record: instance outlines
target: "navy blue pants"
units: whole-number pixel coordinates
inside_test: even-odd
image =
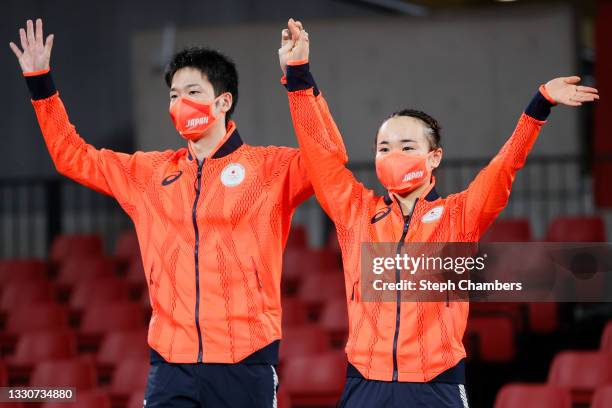
[[[158,360],[152,361],[145,393],[144,407],[149,408],[267,408],[276,407],[276,393],[278,386],[278,380],[274,367],[268,364],[186,364],[170,363]]]
[[[437,382],[420,383],[402,382],[392,382],[376,381],[353,377],[347,377],[342,396],[337,408],[468,408],[467,397],[464,386],[460,384]]]

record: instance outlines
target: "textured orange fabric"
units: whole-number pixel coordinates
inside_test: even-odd
[[[201,186],[196,208],[199,242],[199,324],[202,336],[203,362],[236,363],[281,337],[280,285],[282,254],[295,208],[313,192],[299,150],[285,147],[256,147],[243,144],[223,157],[206,159],[202,167]],[[153,312],[149,327],[148,344],[168,361],[178,363],[193,363],[198,360],[199,344],[195,315],[196,305],[196,285],[195,258],[196,234],[192,218],[196,191],[198,165],[186,147],[177,151],[139,152],[129,155],[104,149],[98,150],[83,141],[70,122],[58,93],[48,98],[32,102],[48,148],[58,171],[83,185],[114,197],[134,222],[142,255]],[[235,130],[235,125],[231,122],[224,143]]]
[[[391,381],[393,377],[393,343],[395,331],[397,302],[362,302],[360,291],[361,259],[361,243],[366,242],[400,242],[405,220],[397,203],[386,204],[384,199],[358,182],[335,153],[335,138],[326,131],[333,119],[327,110],[324,114],[318,107],[321,96],[315,97],[312,89],[289,92],[289,104],[296,135],[318,200],[335,224],[342,252],[349,317],[349,338],[345,349],[349,360],[366,379]],[[494,219],[506,205],[516,171],[521,168],[544,122],[522,114],[513,134],[492,161],[480,172],[467,189],[459,193],[429,201],[425,199],[436,181],[419,199],[413,212],[405,242],[477,242]],[[407,382],[426,382],[455,365],[466,355],[462,341],[466,326],[469,306],[467,302],[422,302],[401,302],[399,335],[397,345],[397,380]],[[435,207],[443,207],[441,218],[431,221],[422,217]],[[373,223],[373,216],[385,212],[389,215]]]

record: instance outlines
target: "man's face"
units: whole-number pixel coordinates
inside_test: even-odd
[[[376,159],[380,158],[392,152],[397,151],[410,155],[424,155],[430,152],[430,143],[426,134],[426,127],[422,121],[416,118],[405,116],[398,116],[386,120],[379,129],[377,136],[376,153]],[[436,148],[426,163],[430,170],[438,167],[442,157],[442,148]]]
[[[231,107],[232,101],[232,95],[227,92],[215,97],[215,92],[213,86],[205,75],[198,69],[191,67],[185,67],[176,71],[173,77],[169,93],[170,107],[181,97],[188,96],[201,102],[206,103],[213,103],[212,112],[215,117],[225,114]]]

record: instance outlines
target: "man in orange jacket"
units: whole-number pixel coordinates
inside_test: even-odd
[[[275,371],[281,334],[280,282],[282,256],[295,208],[313,193],[299,150],[285,147],[257,147],[244,144],[231,117],[238,98],[238,78],[235,66],[229,59],[216,51],[200,48],[190,48],[175,54],[164,76],[169,89],[169,111],[178,133],[186,140],[187,146],[176,151],[123,153],[94,148],[80,137],[71,123],[51,77],[49,60],[53,43],[53,34],[44,39],[41,19],[35,24],[29,19],[26,29],[20,29],[21,49],[14,43],[9,44],[18,59],[32,97],[32,102],[47,146],[57,170],[62,174],[86,186],[114,197],[133,220],[138,236],[152,308],[148,339],[151,350],[151,367],[145,397],[145,407],[276,407],[277,377]],[[335,152],[346,162],[346,155],[342,147]],[[335,146],[342,146],[341,140],[335,140]]]
[[[349,363],[345,388],[339,406],[372,408],[407,407],[467,407],[464,367],[465,351],[462,342],[468,315],[468,302],[403,302],[399,289],[393,301],[365,301],[361,294],[362,242],[395,242],[399,251],[406,242],[477,242],[491,223],[506,205],[516,172],[522,167],[553,105],[560,103],[573,107],[598,99],[596,89],[578,85],[579,77],[553,79],[541,87],[520,118],[513,134],[500,151],[464,191],[442,198],[436,191],[432,171],[441,163],[440,128],[433,118],[421,111],[405,110],[394,113],[379,127],[376,143],[376,173],[388,193],[381,197],[363,186],[333,153],[336,148],[333,120],[329,112],[318,109],[323,97],[313,81],[308,65],[309,43],[308,35],[299,23],[289,19],[289,30],[284,30],[280,49],[290,49],[286,77],[291,115],[299,144],[318,200],[335,224],[342,251],[349,318],[349,335],[346,351]],[[395,276],[399,282],[399,270]]]

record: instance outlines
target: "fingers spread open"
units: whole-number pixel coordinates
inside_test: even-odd
[[[32,20],[27,20],[26,27],[27,33],[26,31],[27,36],[27,40],[30,47],[34,47],[35,46],[35,42],[34,27]]]
[[[37,46],[38,46],[42,47],[44,38],[43,37],[43,26],[42,21],[40,18],[36,20],[36,32],[35,39]]]
[[[21,58],[22,54],[23,54],[16,44],[15,44],[12,42],[10,42],[9,45],[12,51],[13,51],[17,58]]]

